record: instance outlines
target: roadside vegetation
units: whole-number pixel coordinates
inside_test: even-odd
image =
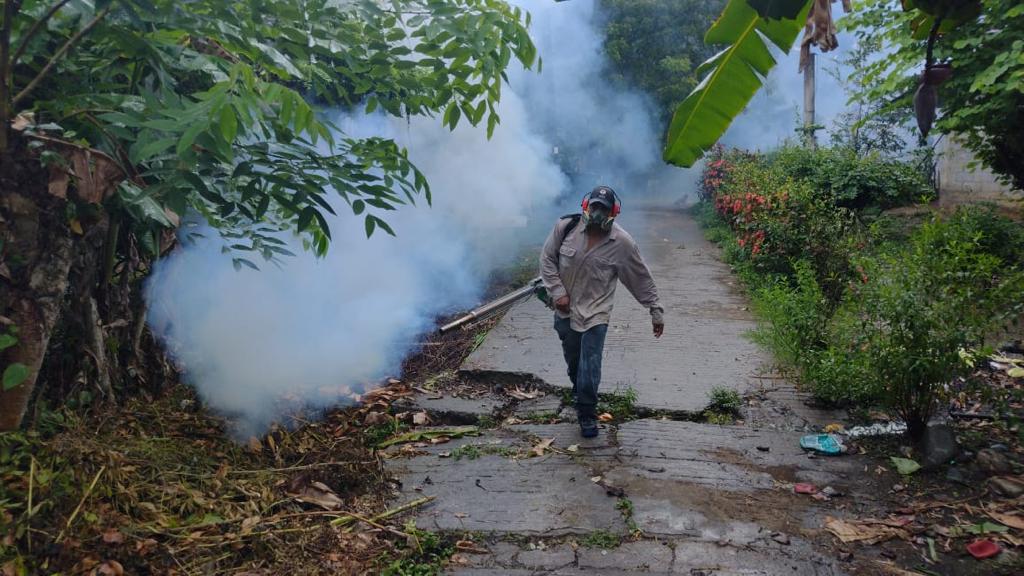
[[[763,322],[755,337],[774,352],[818,398],[834,404],[886,407],[906,422],[911,436],[918,439],[953,381],[971,374],[973,366],[991,354],[1024,311],[1024,228],[988,207],[963,207],[950,212],[909,219],[885,211],[929,199],[929,186],[916,166],[874,154],[858,155],[844,148],[813,149],[791,146],[764,155],[716,148],[703,173],[698,216],[751,293],[756,311]]]

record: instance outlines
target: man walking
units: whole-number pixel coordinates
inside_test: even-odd
[[[585,197],[582,204],[582,214],[564,217],[558,221],[543,247],[540,262],[543,284],[555,307],[554,327],[560,338],[573,390],[582,437],[590,438],[598,434],[596,414],[603,348],[617,283],[620,279],[636,300],[650,310],[654,336],[660,338],[664,330],[663,312],[650,271],[641,256],[635,241],[615,220],[621,207],[618,197],[610,187],[598,186]]]

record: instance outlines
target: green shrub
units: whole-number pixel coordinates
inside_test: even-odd
[[[809,149],[804,147],[788,146],[772,153],[769,157],[770,163],[792,178],[804,181],[820,192],[830,197],[836,205],[854,209],[863,209],[868,207],[889,208],[906,205],[925,199],[930,199],[935,195],[932,187],[917,166],[884,157],[876,153],[860,156],[849,148],[841,147]]]
[[[874,257],[858,259],[864,271],[866,283],[851,286],[833,321],[828,366],[844,364],[838,380],[850,389],[842,391],[851,398],[876,396],[906,420],[911,436],[922,434],[936,404],[936,398],[945,383],[969,370],[958,353],[964,348],[983,345],[987,336],[1013,318],[1017,318],[1024,307],[1024,274],[1007,259],[1016,251],[993,245],[990,236],[977,225],[985,220],[973,210],[962,210],[947,220],[933,219],[913,234],[909,246],[891,249]]]
[[[796,282],[774,281],[756,290],[753,294],[754,309],[762,321],[753,336],[755,340],[770,350],[782,363],[801,369],[813,362],[814,353],[827,345],[827,330],[829,319],[829,307],[816,279],[813,268],[808,261],[800,260],[794,264]]]
[[[720,413],[729,414],[739,414],[742,404],[742,399],[737,391],[724,387],[716,386],[709,392],[709,403],[708,410]]]

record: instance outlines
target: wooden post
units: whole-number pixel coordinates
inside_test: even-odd
[[[816,149],[816,139],[814,126],[815,122],[815,69],[816,65],[815,58],[815,54],[811,52],[806,66],[803,71],[804,77],[804,123],[805,137],[809,146]]]

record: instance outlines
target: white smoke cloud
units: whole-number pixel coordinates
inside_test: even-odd
[[[755,150],[766,151],[789,142],[799,141],[800,136],[795,129],[803,124],[803,75],[798,72],[801,33],[791,50],[786,54],[771,47],[778,63],[769,73],[761,90],[756,94],[747,107],[733,122],[721,140],[723,145]],[[842,81],[850,74],[850,68],[842,63],[856,45],[857,39],[853,33],[838,33],[839,48],[831,52],[816,55],[816,75],[815,123],[827,127],[817,132],[818,141],[828,143],[827,129],[831,129],[838,116],[847,110],[848,95]]]
[[[433,118],[402,119],[338,113],[337,122],[349,136],[389,136],[408,148],[411,160],[425,173],[433,190],[434,206],[405,207],[385,215],[398,237],[379,232],[367,241],[361,220],[341,210],[330,221],[334,238],[329,254],[321,260],[301,250],[301,241],[292,237],[289,247],[298,254],[276,266],[265,263],[260,271],[234,269],[215,232],[209,230],[202,240],[184,245],[159,264],[147,286],[150,326],[185,368],[187,378],[210,406],[236,418],[242,434],[259,433],[292,403],[327,407],[398,371],[401,361],[438,314],[476,304],[488,273],[516,255],[525,235],[537,244],[551,225],[551,215],[575,206],[583,190],[574,187],[553,154],[556,142],[567,140],[591,155],[584,165],[602,169],[587,178],[636,182],[659,167],[660,140],[651,120],[650,108],[640,95],[621,93],[602,81],[604,67],[600,32],[595,27],[594,2],[582,0],[558,4],[545,0],[525,0],[517,3],[534,13],[534,36],[545,62],[543,74],[513,69],[499,108],[501,123],[489,142],[484,129],[461,125],[452,133]],[[636,197],[647,190],[636,184]],[[621,190],[629,200],[633,190]]]

